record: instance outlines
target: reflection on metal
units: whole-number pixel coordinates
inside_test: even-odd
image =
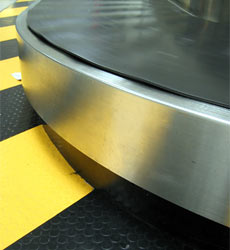
[[[213,22],[223,22],[228,23],[229,21],[229,0],[168,0],[171,2],[177,4],[182,7],[185,11],[191,14]]]
[[[19,33],[19,45],[23,82],[26,93],[34,108],[56,133],[85,155],[120,176],[153,193],[189,210],[225,225],[229,225],[228,217],[229,207],[229,137],[230,113],[228,109],[192,100],[137,83],[87,65],[68,56],[42,42],[29,31],[26,24],[26,12],[17,19],[17,29]]]
[[[119,206],[144,222],[155,227],[162,228],[162,224],[167,231],[171,229],[174,233],[175,228],[179,229],[183,234],[199,241],[208,243],[207,249],[227,249],[229,232],[228,228],[197,215],[191,212],[161,198],[131,183],[100,165],[83,154],[67,142],[56,133],[48,125],[44,125],[44,129],[51,140],[57,148],[73,168],[88,182],[95,188],[105,190],[113,200],[114,204],[118,203]]]

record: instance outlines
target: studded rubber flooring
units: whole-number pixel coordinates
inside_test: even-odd
[[[203,244],[195,242],[186,238],[180,238],[177,234],[176,236],[166,231],[163,231],[156,227],[152,226],[151,227],[133,217],[128,213],[123,211],[113,203],[105,192],[96,190],[58,215],[30,233],[7,249],[9,250],[28,249],[66,250],[121,250],[127,249],[132,250],[142,249],[161,250],[180,250],[223,249],[216,246],[202,246]]]
[[[20,85],[15,87],[4,90],[0,92],[0,96],[1,118],[1,127],[0,140],[3,140],[22,132],[39,125],[44,123],[40,117],[38,116],[29,103],[26,97],[22,86]]]
[[[33,109],[26,97],[20,81],[16,81],[9,74],[19,70],[17,60],[18,53],[13,28],[17,15],[29,5],[32,1],[19,0],[7,10],[0,13],[0,93],[0,144],[7,154],[2,157],[8,157],[6,161],[0,159],[4,163],[0,170],[0,178],[4,177],[4,171],[10,170],[7,181],[2,179],[0,186],[0,196],[2,200],[0,206],[0,249],[15,250],[76,250],[121,250],[125,249],[134,250],[142,249],[157,250],[222,250],[229,249],[227,228],[221,228],[222,238],[220,244],[212,244],[208,241],[202,241],[182,232],[179,221],[176,229],[158,226],[159,223],[153,224],[146,223],[131,214],[129,209],[125,209],[107,192],[100,190],[95,190],[82,180],[55,149],[42,130],[43,121]],[[157,216],[156,221],[161,220],[161,224],[165,226],[170,218],[163,209],[161,213],[151,210],[151,217]],[[120,190],[121,196],[128,200],[134,198],[123,194],[124,190]],[[218,226],[215,230],[210,227],[210,230],[214,230],[210,235],[219,235]],[[195,230],[201,225],[196,226],[188,224],[187,226]],[[199,231],[199,235],[207,233]],[[30,191],[30,196],[24,196]],[[32,171],[27,168],[28,166],[32,167]],[[30,180],[31,186],[26,185]],[[18,178],[22,180],[18,184]],[[135,202],[131,205],[135,208]],[[19,189],[17,193],[14,189]]]

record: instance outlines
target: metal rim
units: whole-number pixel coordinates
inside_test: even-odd
[[[17,30],[19,34],[19,45],[22,68],[23,82],[26,93],[35,109],[48,124],[61,136],[80,151],[106,168],[141,187],[162,197],[176,204],[224,225],[229,225],[228,212],[229,207],[228,196],[228,181],[227,176],[230,159],[227,153],[229,142],[225,134],[229,132],[229,121],[230,113],[228,109],[182,97],[134,82],[90,66],[76,60],[45,44],[30,32],[26,24],[26,11],[17,20]],[[161,132],[165,133],[162,150],[158,155],[157,159],[143,151],[144,147],[152,146],[158,148],[163,139],[157,137],[156,133]],[[136,125],[145,126],[154,122],[152,117],[149,121],[145,109],[151,110],[151,115],[158,117],[156,131],[150,127],[147,135],[142,135],[143,130]],[[113,133],[109,132],[106,127],[108,120],[98,120],[97,118],[102,112],[105,116],[109,113],[113,115],[112,123],[116,123],[119,128],[113,128]],[[65,103],[61,101],[64,91],[71,99],[72,105],[77,111],[64,110]],[[130,140],[135,139],[127,133],[134,135],[132,129],[142,134],[137,134],[141,139],[141,143],[137,145]],[[116,100],[109,107],[107,96],[113,96]],[[34,76],[38,81],[37,85],[30,85],[31,80]],[[132,125],[137,117],[139,122],[130,129],[127,125]],[[90,108],[89,114],[83,114],[80,109],[87,113],[86,106]],[[122,111],[118,106],[122,104],[127,104]],[[140,112],[133,111],[134,106],[140,109]],[[157,167],[153,167],[154,161],[157,161]],[[120,152],[120,147],[125,146],[124,150]],[[64,79],[65,87],[60,84]],[[173,119],[168,121],[167,114]],[[153,146],[154,138],[158,140]],[[82,92],[80,97],[76,91]],[[49,74],[46,78],[40,76]],[[198,161],[198,167],[193,168]],[[76,78],[80,82],[76,84]],[[174,149],[180,147],[180,151]],[[54,70],[55,74],[49,71]],[[127,118],[131,115],[132,119]],[[98,148],[101,150],[99,155]]]

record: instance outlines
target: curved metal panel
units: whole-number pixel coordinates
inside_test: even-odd
[[[229,0],[168,0],[173,3],[178,4],[186,11],[191,14],[202,18],[210,21],[220,23],[218,22],[224,23],[228,23],[229,21]]]
[[[83,63],[49,46],[40,40],[29,31],[26,24],[26,12],[17,19],[17,28],[19,35],[19,45],[23,82],[26,93],[34,108],[40,115],[58,134],[84,154],[113,172],[143,188],[189,210],[225,225],[229,225],[229,167],[230,163],[229,152],[229,124],[230,113],[228,109],[192,100],[143,85],[103,71]]]

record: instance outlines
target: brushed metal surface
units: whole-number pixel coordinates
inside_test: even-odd
[[[228,23],[229,21],[229,0],[168,0],[173,3],[178,4],[186,11],[192,15],[199,17],[201,17],[206,20],[218,23],[220,22],[223,23]]]
[[[229,226],[229,169],[230,163],[229,146],[230,110],[182,97],[131,81],[88,65],[51,47],[37,38],[27,27],[26,22],[27,11],[17,18],[17,26],[22,75],[25,91],[32,105],[42,118],[64,139],[83,153],[98,163],[126,179],[145,189],[189,210],[219,223]]]
[[[63,0],[42,0],[33,8],[29,11],[27,22],[30,28],[37,34],[64,51],[70,53],[74,56],[104,70],[172,92],[188,97],[229,108],[229,23],[216,23],[207,21],[188,14],[166,0],[98,0],[67,0],[63,6]],[[205,0],[197,0],[196,3],[212,3]]]

